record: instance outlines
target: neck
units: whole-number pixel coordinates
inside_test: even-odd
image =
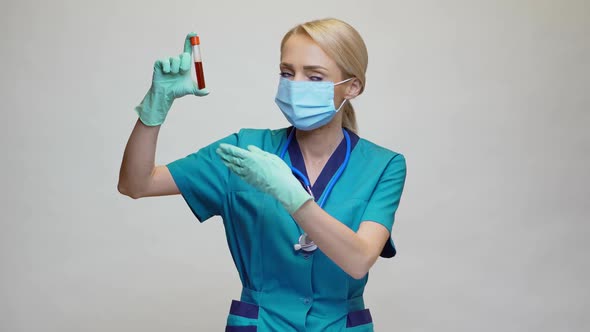
[[[336,149],[344,137],[340,122],[336,121],[332,121],[332,123],[317,129],[310,131],[305,131],[297,130],[295,134],[299,146],[303,156],[307,160],[318,160],[320,161],[329,158]]]

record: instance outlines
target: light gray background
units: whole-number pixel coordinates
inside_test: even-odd
[[[314,18],[338,17],[354,25],[365,39],[370,55],[366,93],[356,100],[361,136],[406,155],[408,163],[408,179],[394,231],[399,256],[391,260],[379,260],[372,270],[365,298],[379,331],[589,331],[589,310],[590,160],[590,4],[587,0],[415,1],[70,1],[6,1],[0,11],[0,45],[2,130],[0,264],[0,331],[222,331],[231,299],[239,296],[240,287],[218,218],[199,225],[180,196],[134,200],[117,193],[116,186],[123,149],[137,117],[133,110],[149,87],[154,59],[180,53],[186,33],[193,30],[201,34],[206,80],[212,92],[207,98],[186,97],[176,102],[160,136],[156,162],[168,163],[243,127],[276,128],[288,125],[274,104],[281,37],[291,26]]]

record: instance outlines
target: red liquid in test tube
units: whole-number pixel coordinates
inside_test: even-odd
[[[200,90],[205,88],[205,81],[204,77],[202,60],[200,50],[200,40],[198,36],[194,36],[190,38],[190,42],[192,46],[193,59],[195,63],[196,81],[197,81],[198,89]]]

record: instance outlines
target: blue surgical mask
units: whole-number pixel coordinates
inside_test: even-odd
[[[294,81],[281,77],[275,101],[287,119],[295,128],[306,131],[312,130],[320,127],[330,122],[347,100],[346,98],[336,110],[334,103],[334,86],[344,83],[352,79],[350,78],[337,83],[326,81]]]

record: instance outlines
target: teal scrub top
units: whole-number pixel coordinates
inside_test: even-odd
[[[277,200],[247,184],[224,165],[214,150],[223,142],[245,148],[250,144],[278,156],[292,127],[275,130],[243,129],[168,165],[171,174],[184,199],[196,217],[202,222],[218,214],[222,218],[229,248],[243,287],[240,299],[232,301],[225,331],[247,332],[276,331],[373,331],[372,317],[363,300],[363,292],[369,276],[357,280],[349,276],[319,249],[311,253],[293,249],[303,231]],[[326,199],[323,210],[356,232],[362,221],[373,221],[382,225],[391,232],[406,178],[406,165],[404,156],[363,139],[348,130],[352,143],[352,150],[348,164]],[[324,188],[344,159],[346,144],[344,139],[329,160],[312,188],[316,202],[320,200]],[[287,164],[294,166],[307,176],[302,155],[294,138],[284,159]],[[396,254],[391,238],[380,256],[391,257]]]

